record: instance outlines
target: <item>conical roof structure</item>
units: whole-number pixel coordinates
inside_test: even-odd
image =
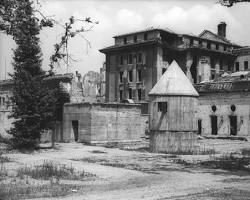
[[[190,81],[179,66],[175,60],[174,60],[156,84],[149,93],[149,95],[174,96],[199,96],[199,95],[195,89]]]

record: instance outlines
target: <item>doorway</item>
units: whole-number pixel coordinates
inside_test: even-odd
[[[72,126],[74,135],[74,139],[77,143],[78,139],[78,129],[79,131],[78,126],[78,120],[74,120],[73,122],[72,120]]]
[[[237,135],[237,116],[229,116],[230,122],[230,135]]]
[[[217,116],[212,115],[211,118],[211,123],[212,135],[217,135],[218,133],[217,118]]]
[[[201,135],[202,131],[202,120],[200,119],[198,119],[198,135]]]

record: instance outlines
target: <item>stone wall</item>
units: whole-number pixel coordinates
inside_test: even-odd
[[[64,108],[63,131],[63,139],[65,142],[74,141],[75,139],[73,123],[72,121],[77,121],[78,125],[78,142],[95,143],[122,142],[128,142],[139,141],[144,134],[145,126],[141,117],[140,106],[136,104],[130,105],[132,104],[106,103],[105,104],[99,103],[90,104],[88,103],[83,103],[79,104],[65,104]]]

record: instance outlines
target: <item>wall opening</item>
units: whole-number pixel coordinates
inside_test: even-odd
[[[198,135],[201,135],[202,131],[202,120],[200,119],[198,119]]]
[[[230,122],[230,135],[237,135],[237,116],[229,116]]]
[[[77,143],[79,134],[78,131],[79,129],[78,120],[74,120],[73,122],[72,120],[72,126],[74,135],[74,139]]]
[[[211,117],[211,123],[212,135],[217,135],[218,133],[217,118],[217,116],[213,115]]]
[[[167,111],[167,102],[158,102],[158,112],[166,113]]]

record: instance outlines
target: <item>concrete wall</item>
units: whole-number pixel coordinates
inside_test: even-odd
[[[63,140],[67,142],[75,140],[74,138],[72,123],[73,120],[78,120],[79,128],[79,142],[94,143],[121,142],[139,141],[144,134],[145,124],[144,126],[143,120],[140,116],[140,106],[138,105],[125,104],[109,103],[105,104],[97,103],[93,104],[85,103],[80,104],[66,104],[64,107],[64,117],[63,122],[64,126],[63,131]]]
[[[211,116],[217,116],[218,136],[230,136],[230,121],[229,116],[237,116],[237,136],[250,136],[250,93],[245,92],[239,93],[215,93],[201,94],[199,98],[199,105],[197,111],[197,118],[202,120],[202,124],[201,135],[210,136],[212,132],[211,123]],[[234,112],[231,109],[231,105],[235,105],[236,109]],[[213,105],[217,108],[215,112],[211,110]]]
[[[250,53],[247,55],[240,55],[236,58],[235,63],[238,62],[239,62],[239,71],[244,71],[248,70],[249,72],[250,68]],[[248,61],[248,69],[245,69],[244,66],[244,62],[247,61]],[[236,71],[236,67],[234,65],[234,71]]]
[[[197,131],[197,122],[195,114],[195,110],[199,101],[196,97],[178,96],[150,96],[150,116],[149,120],[150,138],[150,149],[154,152],[165,152],[169,153],[174,152],[187,152],[195,150],[195,144],[197,139],[196,135]],[[161,112],[158,107],[158,102],[162,102],[167,103],[167,112]]]
[[[4,137],[8,136],[7,132],[6,131],[10,129],[12,125],[13,119],[9,119],[8,117],[11,111],[10,98],[12,95],[11,91],[0,90],[0,135]]]
[[[150,115],[149,124],[150,130],[173,131],[197,131],[197,125],[195,117],[195,110],[197,106],[198,102],[197,98],[193,97],[177,96],[152,96],[150,102]],[[158,102],[167,102],[167,112],[165,113],[159,111],[158,106]]]
[[[175,152],[179,153],[186,152],[194,152],[197,144],[197,137],[196,133],[192,132],[181,132],[161,131],[151,131],[150,138],[150,147],[151,151],[156,152],[160,152],[171,153]]]

